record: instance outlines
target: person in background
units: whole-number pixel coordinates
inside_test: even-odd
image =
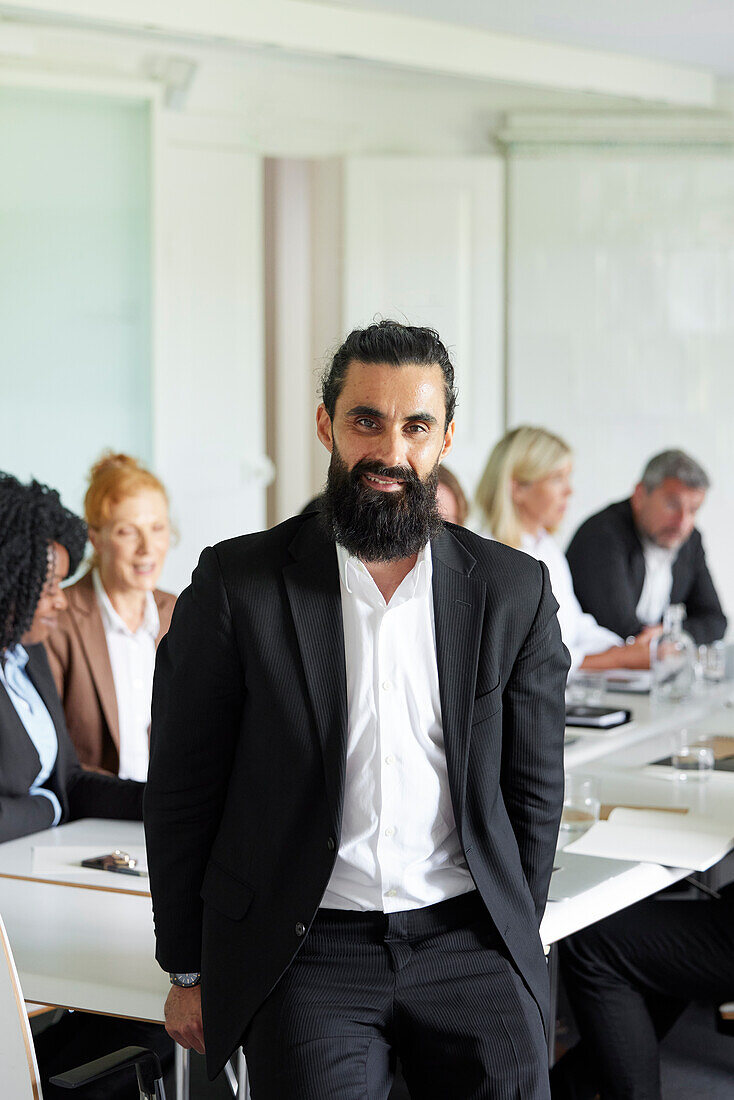
[[[717,899],[702,901],[648,898],[569,937],[560,944],[561,972],[582,1040],[563,1055],[551,1070],[552,1100],[594,1100],[600,1093],[602,1100],[661,1100],[661,1084],[659,1044],[691,1001],[708,1002],[715,1006],[731,1000],[734,989],[734,886],[728,886]]]
[[[707,644],[722,638],[728,625],[707,566],[701,536],[694,524],[711,482],[700,464],[681,450],[666,450],[651,458],[630,498],[610,505],[586,520],[573,537],[567,551],[574,587],[582,608],[607,627],[625,638],[660,624],[668,604],[684,604],[687,612],[684,627],[697,644]]]
[[[80,562],[86,542],[86,524],[62,505],[57,492],[35,481],[25,486],[9,474],[0,473],[0,841],[7,841],[83,817],[141,820],[143,784],[83,770],[69,737],[43,643],[67,605],[61,582]],[[167,1068],[173,1064],[173,1047],[160,1027],[76,1012],[68,1015],[37,1037],[36,1047],[45,1098],[55,1100],[66,1093],[48,1084],[49,1076],[127,1045],[145,1045],[156,1050]],[[131,1081],[123,1075],[113,1082],[78,1090],[82,1100],[131,1096]]]
[[[465,526],[469,510],[467,499],[457,478],[445,465],[441,464],[438,469],[438,480],[436,495],[439,514],[443,520],[461,526]]]
[[[59,584],[79,564],[87,538],[84,522],[63,507],[56,492],[34,481],[25,486],[8,474],[0,473],[0,750],[0,842],[84,816],[141,820],[143,784],[87,772],[81,767],[70,739],[43,644],[66,606],[66,596]]]
[[[559,437],[540,427],[521,426],[505,434],[492,451],[479,484],[476,499],[481,533],[526,552],[547,565],[553,592],[559,604],[558,618],[564,643],[571,654],[571,669],[643,668],[649,666],[649,644],[652,632],[642,631],[632,644],[624,645],[621,637],[599,624],[592,615],[583,613],[575,594],[567,562],[553,535],[563,519],[571,492],[572,454],[570,447]]]
[[[68,728],[82,765],[144,782],[148,767],[150,710],[156,647],[169,628],[175,597],[156,588],[170,543],[169,499],[160,480],[128,455],[107,453],[91,469],[85,501],[85,515],[94,552],[89,571],[66,590],[68,604],[46,642],[52,671],[64,708]]]

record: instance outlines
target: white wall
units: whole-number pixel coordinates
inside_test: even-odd
[[[563,153],[544,151],[512,155],[509,180],[509,423],[541,423],[564,436],[576,451],[576,493],[563,535],[567,540],[580,520],[609,501],[627,496],[648,456],[671,445],[688,450],[705,465],[715,483],[699,518],[711,566],[725,606],[734,618],[734,566],[730,551],[734,525],[734,216],[734,157],[701,150],[686,152],[584,149]]]
[[[155,240],[156,244],[154,393],[154,466],[167,486],[181,538],[166,562],[162,583],[177,591],[187,583],[203,546],[265,525],[265,489],[271,469],[265,454],[262,267],[262,167],[260,159],[235,144],[223,147],[201,142],[194,134],[187,143],[178,127],[175,137],[169,134],[164,117],[157,128]]]
[[[501,157],[463,158],[349,158],[344,165],[344,223],[345,227],[343,331],[383,316],[436,328],[452,356],[459,395],[454,448],[446,463],[469,489],[478,480],[490,444],[503,431],[504,397],[503,358],[504,171]]]
[[[68,507],[81,509],[88,469],[104,448],[127,451],[148,462],[151,458],[150,243],[150,165],[149,104],[141,98],[121,99],[0,86],[0,468],[25,480],[32,476],[57,488]]]

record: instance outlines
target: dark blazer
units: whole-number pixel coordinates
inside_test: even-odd
[[[67,731],[62,707],[53,680],[44,645],[25,646],[29,656],[26,671],[51,715],[57,733],[58,753],[54,769],[44,785],[56,795],[62,808],[61,822],[87,817],[139,820],[142,816],[143,784],[87,771],[80,765]],[[40,769],[39,756],[4,686],[0,683],[0,841],[5,841],[48,828],[53,824],[54,810],[50,800],[28,792]]]
[[[613,504],[587,519],[576,532],[567,551],[575,592],[583,610],[593,615],[599,623],[615,632],[623,638],[637,634],[645,627],[636,616],[636,607],[642,592],[645,574],[643,547],[634,522],[630,500],[624,500]],[[698,645],[722,639],[728,622],[723,612],[707,566],[700,533],[695,529],[680,548],[672,568],[671,604],[685,604],[687,616],[684,627]]]
[[[103,623],[90,572],[65,590],[69,607],[58,615],[58,624],[45,644],[58,693],[62,700],[68,730],[81,762],[86,767],[102,769],[117,775],[119,768],[119,732],[118,707],[112,670]],[[156,646],[169,628],[176,596],[156,589],[153,594],[158,610],[160,625]]]
[[[240,1041],[247,1024],[297,952],[322,900],[338,851],[344,791],[347,699],[340,589],[335,545],[318,514],[305,514],[268,531],[226,541],[204,551],[189,587],[178,599],[170,631],[159,647],[154,684],[150,769],[145,801],[145,822],[159,964],[168,971],[202,971],[202,1001],[209,1073],[214,1077]],[[552,866],[563,791],[564,688],[569,659],[561,641],[547,570],[533,558],[450,525],[432,545],[436,643],[444,738],[453,810],[469,869],[512,958],[544,1015],[547,1011],[547,970],[538,934]]]

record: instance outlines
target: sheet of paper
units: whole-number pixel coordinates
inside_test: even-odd
[[[697,870],[705,870],[725,855],[734,843],[733,830],[727,825],[693,814],[680,815],[654,811],[618,808],[612,811],[608,820],[598,822],[578,840],[568,845],[566,850],[573,853],[620,859],[629,859]]]

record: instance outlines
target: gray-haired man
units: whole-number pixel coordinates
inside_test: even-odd
[[[701,538],[694,521],[711,483],[705,471],[692,457],[679,450],[666,450],[650,459],[630,499],[615,503],[587,519],[574,535],[567,552],[576,594],[584,611],[591,613],[599,623],[626,638],[660,623],[666,607],[671,603],[684,603],[686,610],[685,628],[698,644],[709,643],[724,636],[727,623],[707,566]]]

